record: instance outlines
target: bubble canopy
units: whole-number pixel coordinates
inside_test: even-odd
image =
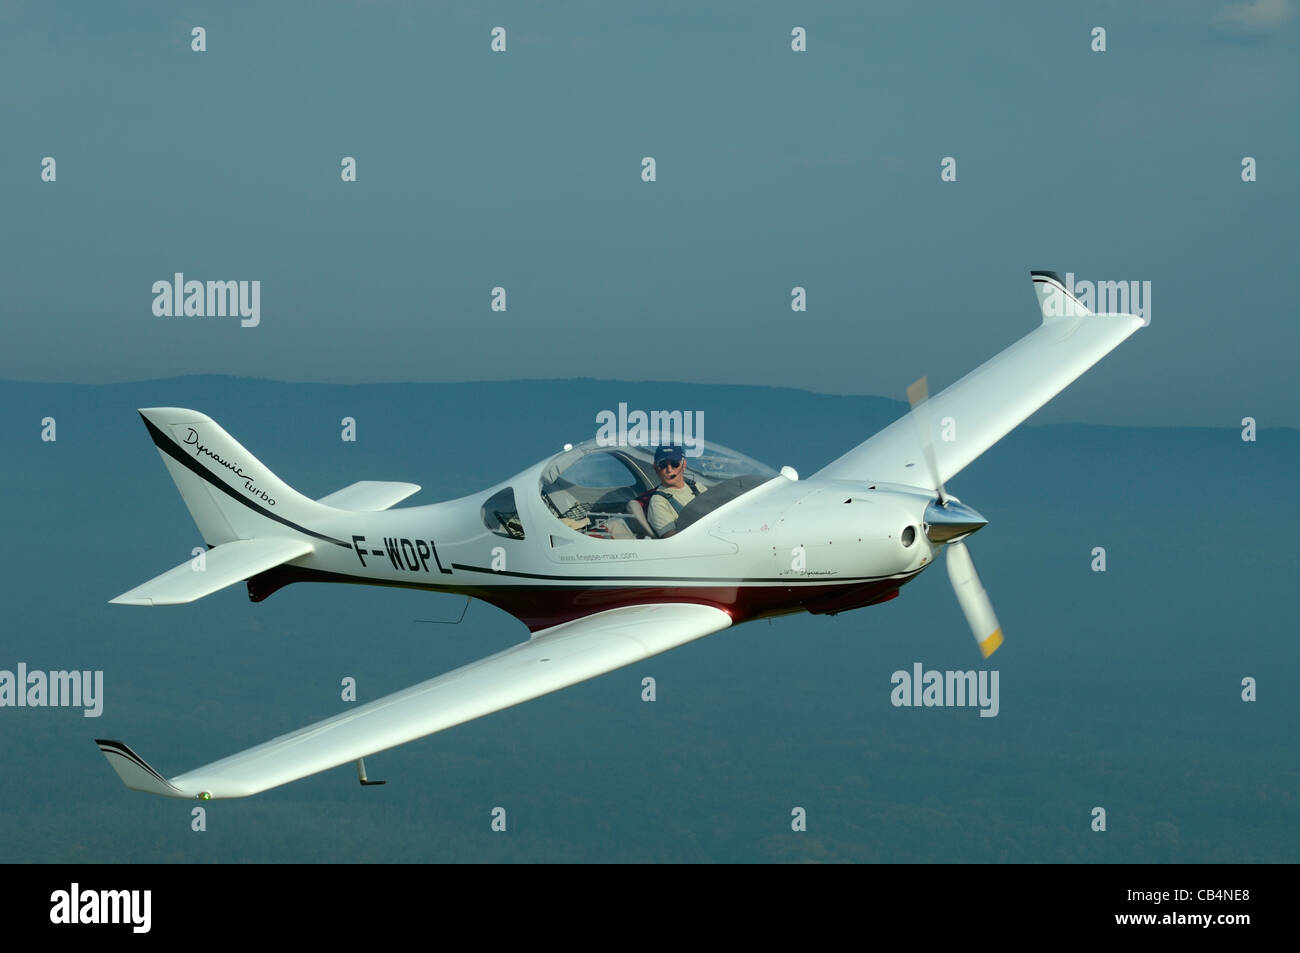
[[[657,539],[644,516],[644,496],[661,484],[653,464],[655,447],[609,444],[589,440],[555,456],[542,467],[539,492],[553,517],[578,533],[601,539]],[[686,480],[694,482],[700,493],[678,514],[676,530],[680,532],[710,512],[777,476],[777,471],[741,453],[709,441],[697,456],[686,456]]]

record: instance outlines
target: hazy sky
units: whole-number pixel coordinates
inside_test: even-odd
[[[922,372],[936,391],[1032,328],[1039,319],[1027,271],[1045,267],[1092,280],[1151,281],[1151,323],[1035,419],[1154,424],[1300,426],[1293,381],[1300,336],[1288,286],[1295,279],[1300,21],[1295,0],[1048,4],[520,3],[10,3],[0,4],[0,319],[0,378],[93,383],[208,373],[333,382],[583,377],[758,384],[896,397]],[[153,284],[179,273],[196,280],[260,281],[260,325],[245,329],[235,317],[155,317]],[[807,288],[807,312],[790,310],[792,287]],[[341,181],[342,157],[356,158],[357,182]],[[792,28],[807,30],[807,52],[791,51]],[[956,182],[940,181],[943,157],[956,158]],[[505,27],[507,51],[491,52],[491,30]],[[1242,182],[1244,156],[1256,159],[1258,182]],[[641,181],[644,156],[655,157],[657,182]],[[206,52],[191,50],[192,27],[206,29]],[[507,311],[491,310],[493,287],[506,288]],[[1106,29],[1106,52],[1091,50],[1093,27]],[[56,182],[41,181],[45,156],[56,159]]]

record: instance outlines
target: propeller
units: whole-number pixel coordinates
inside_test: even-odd
[[[936,457],[931,436],[930,420],[928,410],[919,410],[928,400],[928,386],[927,377],[923,377],[909,385],[906,391],[910,406],[914,412],[912,416],[918,432],[918,436],[940,506],[946,506],[948,499],[939,476]]]
[[[981,583],[966,545],[961,541],[948,543],[945,562],[956,596],[983,656],[987,658],[1003,643],[1003,635],[989,598]]]
[[[931,419],[926,404],[928,400],[928,378],[922,377],[907,388],[907,395],[933,489],[938,500],[926,508],[927,537],[934,543],[946,543],[946,566],[954,592],[984,658],[988,658],[1003,643],[1003,635],[989,598],[979,578],[966,545],[960,540],[988,522],[974,509],[946,495],[940,475],[932,439]]]

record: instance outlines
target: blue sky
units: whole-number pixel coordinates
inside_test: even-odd
[[[1036,417],[1036,421],[1231,426],[1248,414],[1265,426],[1300,426],[1291,380],[1300,338],[1286,286],[1294,271],[1300,17],[1294,1],[1170,2],[1138,4],[653,4],[143,4],[8,3],[0,11],[0,150],[2,378],[93,383],[213,373],[335,383],[585,377],[767,385],[895,397],[924,372],[937,390],[1029,330],[1038,318],[1027,270],[1046,267],[1088,279],[1151,281],[1153,323]],[[189,278],[261,281],[262,322],[154,316],[151,285],[180,271]],[[808,312],[790,311],[791,287],[807,288]],[[341,157],[356,157],[358,181],[340,181]],[[492,27],[506,27],[507,52],[489,51]],[[641,157],[656,157],[658,181],[641,182]],[[942,157],[957,159],[957,182],[940,182]],[[807,29],[807,53],[790,51],[793,26]],[[1241,181],[1242,157],[1258,160],[1258,182]],[[194,25],[207,29],[207,52],[189,49]],[[490,310],[492,287],[506,288],[508,311]],[[57,181],[41,182],[42,157],[56,158]],[[1106,28],[1106,52],[1089,49],[1094,26]]]

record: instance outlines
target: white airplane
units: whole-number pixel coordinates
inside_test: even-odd
[[[463,594],[502,607],[529,627],[531,638],[502,652],[168,780],[120,741],[96,742],[129,788],[174,798],[241,798],[345,763],[356,763],[361,784],[369,784],[364,757],[617,669],[742,622],[799,611],[832,614],[887,601],[933,562],[941,548],[961,608],[985,658],[1001,644],[1003,635],[963,540],[986,523],[976,511],[945,492],[944,484],[1144,324],[1133,314],[1092,314],[1070,294],[1055,272],[1031,272],[1044,319],[1036,329],[933,398],[927,399],[923,378],[909,389],[912,411],[803,481],[789,466],[778,472],[714,443],[680,466],[678,450],[589,442],[570,447],[496,486],[459,500],[391,510],[420,488],[414,484],[363,481],[314,501],[291,489],[206,415],[183,408],[142,409],[141,416],[209,548],[202,572],[187,562],[110,601],[148,607],[188,603],[245,579],[253,602],[292,582],[317,581],[397,586]]]

